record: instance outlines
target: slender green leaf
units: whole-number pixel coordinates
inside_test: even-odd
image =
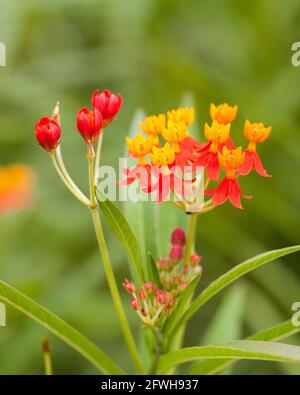
[[[133,266],[134,272],[136,274],[139,281],[143,281],[144,277],[142,264],[141,257],[136,237],[134,236],[133,232],[126,219],[122,213],[116,205],[109,200],[107,198],[103,193],[103,192],[98,189],[97,191],[97,195],[99,203],[99,207],[105,216],[113,231],[115,235],[119,240],[124,248]]]
[[[214,359],[218,358],[241,359],[249,359],[296,363],[300,363],[300,347],[286,344],[260,341],[244,341],[239,341],[212,346],[194,347],[185,348],[165,354],[160,359],[158,365],[158,372],[163,373],[172,367],[183,363],[199,359]]]
[[[239,284],[236,284],[227,291],[218,309],[211,319],[199,345],[208,345],[227,342],[236,340],[240,338],[243,320],[243,315],[246,299],[246,287]]]
[[[173,328],[180,320],[190,300],[191,299],[196,287],[198,284],[201,276],[197,276],[197,277],[193,279],[193,280],[184,291],[180,299],[180,301],[175,308],[173,312],[169,318],[165,326],[164,331],[165,337],[166,335],[167,337],[170,332],[170,328]]]
[[[269,251],[251,258],[243,262],[227,272],[212,283],[195,299],[178,324],[174,327],[174,331],[177,331],[181,325],[191,318],[194,313],[202,306],[215,295],[222,290],[227,286],[244,275],[257,268],[267,263],[286,255],[296,252],[300,250],[300,245],[295,245],[297,246],[288,247],[280,249]],[[169,333],[172,331],[170,329]]]
[[[161,284],[158,271],[153,257],[151,253],[149,251],[148,254],[148,272],[149,278],[158,288],[162,288],[162,284]]]
[[[51,312],[25,295],[4,282],[0,281],[0,300],[11,305],[24,314],[36,321],[49,330],[77,351],[98,368],[102,372],[106,374],[122,374],[125,372],[115,364],[103,351],[77,330]]]
[[[261,331],[247,338],[248,340],[263,341],[276,341],[290,336],[299,332],[300,332],[300,326],[297,327],[293,325],[290,320],[271,327]],[[215,374],[219,372],[228,366],[238,361],[239,360],[221,359],[213,359],[211,360],[201,361],[192,367],[189,373],[192,374]]]

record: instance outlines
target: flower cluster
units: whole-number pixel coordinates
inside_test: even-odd
[[[265,127],[263,123],[252,123],[247,119],[244,125],[244,134],[249,143],[245,151],[240,147],[235,146],[231,137],[231,124],[237,116],[238,106],[231,106],[226,103],[218,105],[211,104],[210,108],[211,124],[206,123],[204,127],[204,135],[208,141],[200,143],[189,135],[188,127],[194,122],[194,108],[181,108],[170,111],[166,114],[153,115],[148,117],[139,125],[145,136],[139,132],[133,140],[127,137],[126,141],[130,155],[138,160],[138,164],[131,169],[124,169],[126,179],[121,183],[128,185],[138,179],[142,192],[149,193],[156,191],[157,195],[157,201],[162,202],[168,195],[170,190],[178,195],[176,179],[175,167],[179,167],[184,172],[193,172],[196,166],[204,166],[206,174],[206,187],[210,181],[218,182],[220,175],[220,171],[225,170],[225,176],[218,186],[212,189],[206,189],[205,194],[211,196],[209,208],[222,204],[228,199],[236,208],[242,208],[240,197],[251,198],[243,194],[238,182],[238,176],[244,176],[255,170],[260,176],[271,177],[264,168],[256,148],[257,143],[264,142],[269,136],[271,132],[271,127]],[[164,181],[167,176],[170,181]]]
[[[133,297],[130,302],[132,309],[136,311],[139,317],[146,326],[155,326],[160,327],[164,322],[167,317],[172,311],[181,295],[181,293],[190,283],[195,277],[200,275],[202,271],[200,263],[202,257],[194,253],[189,258],[188,262],[184,264],[182,262],[184,255],[184,247],[186,243],[186,236],[184,232],[181,228],[175,228],[171,235],[171,248],[169,252],[169,259],[163,256],[157,260],[156,265],[159,274],[160,288],[156,287],[152,282],[146,282],[140,289],[136,289],[135,284],[127,279],[124,279],[123,286]]]
[[[131,309],[135,310],[141,320],[145,325],[150,327],[157,326],[158,327],[162,325],[166,318],[171,312],[176,303],[176,298],[170,293],[164,290],[158,288],[151,282],[147,282],[143,284],[142,288],[136,290],[135,284],[127,279],[125,279],[123,283],[123,287],[134,297],[130,300]]]
[[[270,177],[264,168],[256,149],[256,143],[265,141],[269,136],[271,132],[271,127],[265,127],[263,123],[252,123],[247,119],[244,125],[244,134],[249,143],[248,147],[245,151],[240,147],[235,147],[230,137],[231,122],[233,122],[237,114],[237,106],[232,107],[226,103],[216,106],[211,104],[210,113],[212,120],[212,125],[205,124],[205,135],[208,141],[206,145],[201,151],[199,163],[205,166],[208,179],[218,181],[221,167],[225,172],[225,176],[217,187],[206,191],[205,194],[212,196],[212,202],[216,205],[222,204],[228,199],[236,208],[243,208],[241,202],[241,195],[248,199],[252,196],[243,195],[242,191],[238,182],[238,175],[248,175],[252,169],[262,176],[266,177]]]
[[[199,265],[202,257],[195,253],[190,256],[187,262],[182,262],[184,257],[184,248],[186,241],[186,236],[184,232],[181,228],[177,228],[172,232],[171,239],[171,246],[168,258],[164,256],[157,260],[156,265],[163,288],[169,291],[175,296],[180,295],[181,291],[185,289],[194,278],[202,273],[202,267]]]
[[[182,192],[182,181],[176,174],[176,169],[192,172],[195,168],[199,155],[196,149],[200,150],[203,147],[194,139],[190,135],[188,128],[194,121],[194,108],[178,108],[180,109],[170,111],[165,114],[153,115],[146,118],[139,126],[144,135],[140,132],[132,139],[126,136],[126,142],[130,156],[136,158],[139,162],[131,169],[124,169],[126,179],[120,184],[128,185],[138,179],[143,192],[148,193],[156,192],[156,200],[160,202],[166,199],[171,191],[180,195]]]
[[[94,143],[98,138],[102,130],[111,123],[118,112],[119,112],[122,105],[122,96],[113,94],[108,89],[101,92],[95,90],[92,95],[91,101],[92,107],[92,111],[85,107],[78,111],[77,116],[77,129],[88,145]],[[35,130],[36,138],[39,144],[48,152],[53,153],[60,143],[61,135],[61,128],[59,120],[59,113],[56,106],[56,108],[53,113],[52,117],[43,117],[36,123]]]

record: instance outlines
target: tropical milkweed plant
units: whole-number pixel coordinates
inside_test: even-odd
[[[153,201],[152,229],[147,231],[155,236],[157,227],[155,210],[158,205],[172,204],[172,210],[181,210],[188,220],[187,230],[177,226],[169,236],[169,245],[164,246],[169,254],[160,256],[155,248],[145,246],[116,204],[106,196],[99,182],[101,151],[104,137],[122,107],[122,97],[107,90],[96,90],[91,97],[91,109],[84,107],[77,114],[77,128],[85,143],[88,167],[89,197],[80,189],[68,172],[64,163],[60,146],[61,139],[60,110],[57,104],[51,117],[45,116],[36,123],[35,134],[39,145],[48,153],[58,175],[69,191],[89,211],[94,227],[104,269],[115,309],[134,369],[136,374],[162,374],[175,373],[178,366],[190,362],[181,372],[196,374],[212,374],[222,372],[225,368],[241,359],[252,359],[285,362],[300,362],[300,347],[277,342],[300,330],[288,320],[254,334],[246,339],[228,343],[184,348],[184,333],[189,320],[212,298],[232,283],[253,270],[271,261],[300,250],[299,245],[266,252],[238,264],[199,292],[197,291],[202,275],[202,261],[209,260],[208,256],[202,257],[199,251],[195,251],[195,233],[199,217],[213,210],[223,211],[221,207],[227,200],[235,209],[242,209],[244,205],[256,203],[248,200],[251,196],[244,194],[244,177],[254,171],[269,181],[270,175],[265,168],[258,152],[260,143],[264,142],[270,137],[271,127],[259,122],[244,121],[244,136],[247,142],[247,149],[235,145],[231,132],[231,126],[238,113],[238,107],[225,104],[211,105],[210,110],[211,121],[205,124],[204,133],[206,140],[200,142],[191,136],[190,131],[195,116],[193,107],[179,108],[162,114],[145,117],[133,126],[141,131],[135,136],[130,133],[125,142],[130,165],[123,166],[123,177],[118,182],[119,186],[138,187],[141,196],[151,197]],[[77,351],[104,374],[123,374],[134,373],[130,367],[126,372],[101,349],[76,329],[19,291],[0,281],[0,299],[14,307],[38,322]],[[130,263],[130,275],[120,285],[116,281],[113,263],[107,248],[102,226],[103,218],[107,221],[113,233],[122,245]],[[139,322],[141,336],[133,333],[122,303],[120,292],[127,292],[129,304]],[[51,365],[48,343],[44,340],[43,347],[47,374],[51,374]]]

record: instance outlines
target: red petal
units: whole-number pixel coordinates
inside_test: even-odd
[[[214,191],[214,195],[212,200],[214,204],[219,205],[223,204],[227,199],[229,194],[230,180],[226,178],[224,178],[217,188]],[[208,191],[206,191],[206,195]]]
[[[236,179],[232,180],[230,180],[229,189],[229,199],[232,204],[236,207],[242,209],[243,209],[243,207],[240,200],[240,196],[242,195],[242,192]]]
[[[253,152],[249,152],[247,149],[245,152],[245,161],[243,166],[239,169],[238,169],[237,173],[244,176],[250,173],[254,166],[254,157],[255,153]]]
[[[217,154],[213,153],[210,153],[206,164],[206,169],[208,178],[209,178],[212,180],[217,181],[219,177],[219,170],[220,168],[218,160]]]
[[[257,173],[264,177],[272,177],[272,176],[268,174],[266,170],[265,170],[263,166],[260,158],[258,154],[259,153],[255,153],[253,157],[253,166]]]
[[[222,149],[219,151],[222,151],[223,147],[225,145],[227,148],[231,150],[235,148],[235,146],[231,139],[232,138],[228,138],[228,139],[224,145],[222,147]]]

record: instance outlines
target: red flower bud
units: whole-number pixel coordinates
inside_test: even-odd
[[[80,110],[77,114],[77,128],[80,133],[84,139],[88,143],[92,143],[96,141],[100,134],[103,123],[103,119],[100,112],[95,108],[94,111],[90,111],[85,107]]]
[[[154,285],[153,283],[149,281],[148,283],[147,281],[144,285],[144,288],[147,290],[152,290],[150,291],[154,290]]]
[[[179,245],[184,246],[186,242],[186,236],[184,230],[180,228],[175,228],[177,229],[174,229],[171,235],[171,241],[172,245]]]
[[[157,290],[156,293],[156,300],[159,304],[164,305],[168,303],[170,299],[168,292],[159,290]]]
[[[182,269],[182,274],[187,275],[189,271],[189,266],[188,265],[184,265]]]
[[[169,264],[169,260],[167,258],[163,257],[159,258],[156,262],[156,266],[158,270],[168,270],[170,265]]]
[[[139,302],[135,299],[132,299],[130,302],[130,304],[133,310],[138,310],[139,306]]]
[[[48,117],[42,117],[36,124],[35,128],[35,132],[36,138],[38,142],[46,151],[50,152],[56,149],[60,142],[61,133],[61,129],[59,124],[53,119]]]
[[[191,261],[192,266],[197,266],[200,262],[202,258],[203,257],[197,254],[192,254],[190,258],[190,263]]]
[[[138,291],[138,295],[141,300],[142,298],[142,300],[147,298],[147,295],[145,291],[143,290],[145,289],[141,289]]]
[[[131,294],[133,294],[135,291],[135,286],[133,282],[128,280],[129,279],[125,279],[122,285],[123,285],[124,288]]]
[[[108,90],[104,90],[104,91],[100,93],[99,90],[95,90],[92,95],[92,106],[100,112],[103,118],[104,122],[104,126],[108,125],[112,120],[117,113],[119,112],[122,105],[122,99],[121,95],[117,95],[113,94]]]
[[[142,307],[140,310],[141,313],[145,318],[148,314],[148,310],[146,308]]]
[[[169,253],[170,259],[173,261],[178,261],[184,258],[184,253],[183,249],[181,245],[173,245]]]

